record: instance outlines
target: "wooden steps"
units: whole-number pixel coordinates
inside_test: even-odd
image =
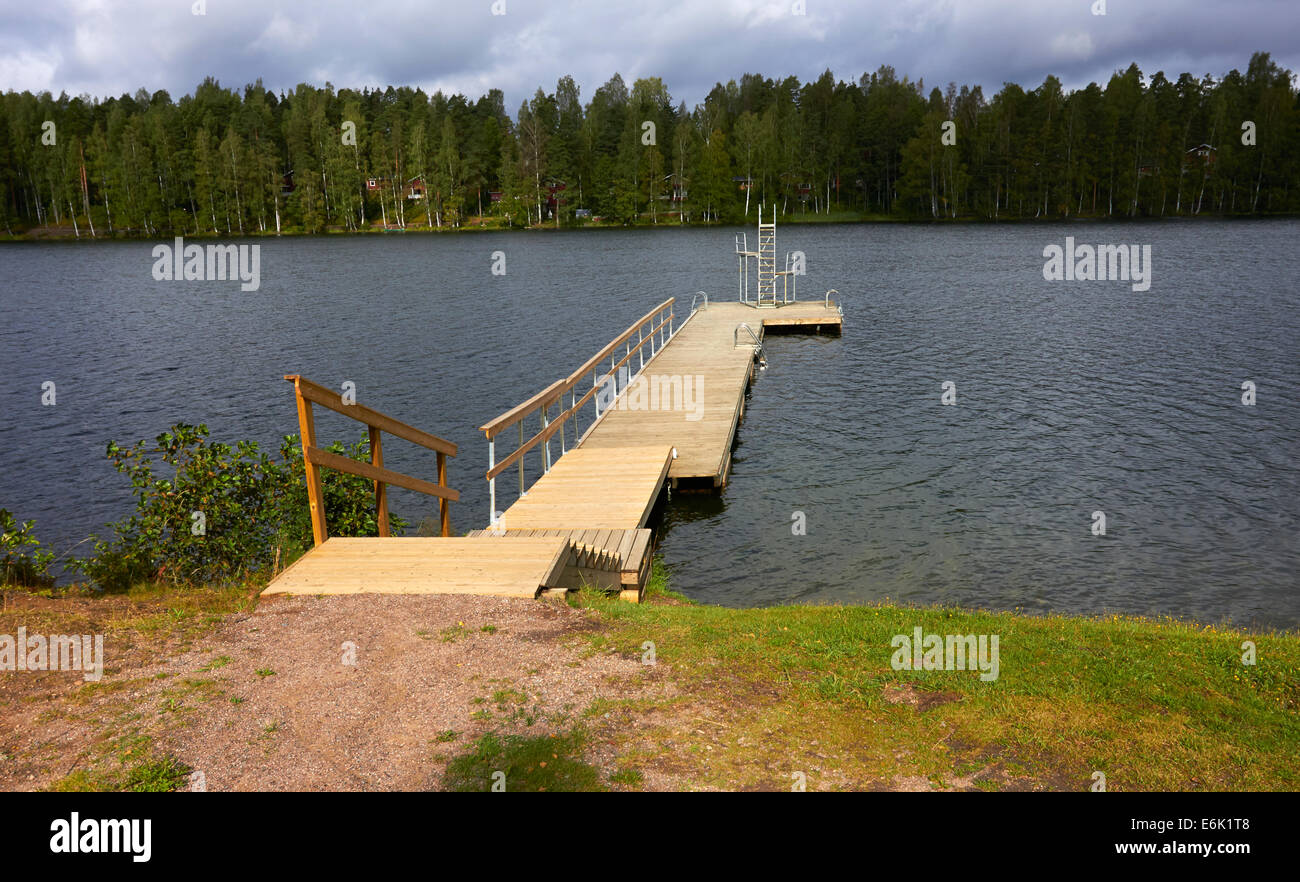
[[[329,538],[276,576],[261,594],[330,595],[364,593],[397,594],[470,594],[534,598],[545,588],[559,586],[568,560],[570,543],[560,536],[501,536],[490,539],[450,537]]]
[[[548,589],[565,591],[581,588],[584,584],[610,591],[618,591],[624,600],[639,601],[650,571],[653,549],[653,533],[649,528],[622,530],[565,530],[547,529],[539,530],[473,530],[467,535],[474,538],[529,537],[561,537],[567,541],[569,549],[564,569],[555,583],[546,585]]]

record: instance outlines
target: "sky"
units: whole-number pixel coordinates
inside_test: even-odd
[[[406,85],[476,99],[492,88],[502,88],[510,114],[540,86],[550,93],[561,75],[572,74],[585,101],[617,71],[629,86],[639,77],[660,76],[676,99],[692,107],[715,85],[748,73],[812,80],[829,67],[839,80],[852,80],[885,64],[930,88],[950,83],[981,85],[989,98],[1008,80],[1033,89],[1052,73],[1069,89],[1083,87],[1135,62],[1146,73],[1214,75],[1245,69],[1253,51],[1266,51],[1284,68],[1300,70],[1300,0],[898,0],[859,2],[836,0],[549,0],[379,0],[293,3],[276,0],[0,0],[0,89],[102,97],[164,88],[177,99],[210,75],[231,88],[258,80],[277,93],[304,82],[354,88]]]

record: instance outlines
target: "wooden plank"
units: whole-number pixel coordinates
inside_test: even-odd
[[[618,543],[615,553],[616,560],[620,568],[625,570],[629,568],[628,565],[629,556],[633,544],[639,531],[633,530],[626,530]]]
[[[648,530],[638,532],[625,564],[625,568],[634,568],[639,569],[650,553],[652,533]]]
[[[593,561],[593,566],[600,568],[605,567],[607,559],[607,547],[610,542],[610,538],[614,531],[606,529],[599,532],[593,545],[594,554]]]
[[[309,462],[319,466],[323,466],[433,496],[450,501],[458,501],[460,495],[458,491],[384,468],[380,468],[342,455],[332,453],[312,446],[305,451]]]
[[[535,597],[540,588],[558,583],[562,577],[569,544],[562,537],[520,537],[452,538],[430,537],[350,538],[335,537],[314,549],[275,578],[262,594],[439,593],[461,593],[527,597]]]
[[[446,537],[451,537],[450,511],[449,498],[439,497],[439,503],[441,536]],[[442,452],[437,452],[437,468],[438,484],[444,488],[447,484],[447,469],[446,454]]]
[[[325,513],[322,482],[319,467],[311,461],[310,452],[316,448],[316,441],[312,404],[300,393],[295,384],[295,395],[304,459],[305,480],[308,492],[310,515],[315,546],[319,547],[327,540],[328,536]]]
[[[432,450],[455,456],[458,449],[454,443],[415,428],[359,403],[343,404],[342,396],[299,375],[286,375],[284,379],[293,382],[297,391],[308,400],[322,405],[336,412]]]

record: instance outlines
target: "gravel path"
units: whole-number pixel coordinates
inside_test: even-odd
[[[38,674],[63,693],[62,710],[54,716],[47,701],[13,701],[5,708],[6,725],[19,740],[8,751],[49,760],[0,769],[0,788],[25,789],[46,786],[85,760],[86,747],[116,727],[149,735],[157,749],[202,772],[207,790],[422,790],[438,788],[447,760],[485,732],[543,735],[568,731],[595,699],[662,695],[673,688],[667,677],[633,657],[593,652],[582,633],[599,627],[589,614],[555,602],[478,597],[357,595],[267,599],[252,614],[232,615],[189,651],[166,658],[121,659],[89,700],[75,697],[84,685],[75,673]],[[605,759],[597,753],[588,759],[603,767]]]

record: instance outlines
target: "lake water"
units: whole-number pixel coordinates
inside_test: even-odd
[[[740,429],[731,482],[720,496],[676,493],[662,514],[661,547],[678,589],[699,600],[730,605],[893,600],[1074,613],[1125,612],[1286,627],[1300,626],[1300,304],[1296,221],[940,226],[782,226],[777,249],[806,252],[805,298],[838,288],[846,311],[843,337],[773,336]],[[217,440],[251,438],[270,445],[298,428],[287,373],[301,373],[332,388],[355,381],[360,401],[461,445],[448,477],[463,499],[451,509],[457,532],[487,521],[486,443],[475,427],[567,373],[661,299],[676,294],[683,311],[697,289],[716,299],[737,296],[732,228],[261,240],[261,290],[244,293],[236,282],[155,282],[150,243],[55,243],[0,246],[0,451],[0,506],[38,522],[38,535],[61,551],[131,511],[129,488],[103,457],[106,441],[151,438],[175,422],[206,422]],[[1043,248],[1070,235],[1090,244],[1150,244],[1154,269],[1151,290],[1136,293],[1128,282],[1045,282]],[[386,463],[404,472],[432,476],[432,454],[396,440],[385,446]],[[391,508],[413,520],[437,511],[428,497],[392,490]],[[361,437],[360,425],[330,414],[317,420],[322,440]],[[57,405],[41,406],[44,381],[56,382]],[[1242,405],[1242,382],[1256,383],[1257,405]],[[494,250],[506,254],[506,276],[491,275]],[[943,382],[955,383],[957,405],[941,405]],[[1094,510],[1106,514],[1106,535],[1092,535]],[[791,535],[794,512],[806,516],[807,535]]]

